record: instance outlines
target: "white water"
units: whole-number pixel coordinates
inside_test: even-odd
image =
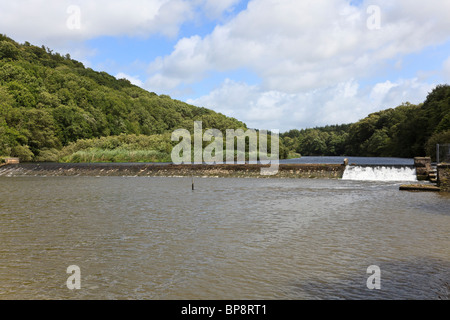
[[[372,181],[417,181],[416,171],[415,168],[409,167],[376,166],[347,166],[344,172],[342,180],[349,180]]]

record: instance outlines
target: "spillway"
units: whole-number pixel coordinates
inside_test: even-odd
[[[416,169],[412,166],[362,166],[348,165],[343,174],[343,180],[373,181],[417,181]]]

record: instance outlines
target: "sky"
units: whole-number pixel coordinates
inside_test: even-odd
[[[38,46],[43,45],[63,55],[69,53],[72,58],[97,71],[104,71],[118,78],[125,78],[148,91],[168,95],[176,99],[201,107],[205,107],[245,122],[249,128],[284,131],[328,125],[353,123],[375,112],[407,103],[420,104],[437,85],[450,83],[450,0],[304,0],[45,0],[0,0],[0,31],[20,43],[27,41]]]

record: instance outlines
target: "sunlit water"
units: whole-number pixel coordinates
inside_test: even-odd
[[[413,182],[417,182],[417,175],[415,167],[399,166],[361,166],[351,165],[346,167],[342,179],[345,180],[373,181],[400,181],[407,182],[405,181]]]
[[[448,298],[450,275],[450,196],[438,193],[402,192],[397,182],[366,182],[346,180],[195,178],[195,191],[191,191],[191,178],[131,177],[0,177],[0,299],[431,299]],[[75,264],[81,268],[81,290],[68,290],[66,268]],[[377,265],[381,270],[381,290],[369,290],[365,284],[368,278],[367,267]]]

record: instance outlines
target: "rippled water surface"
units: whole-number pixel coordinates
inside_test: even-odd
[[[0,299],[437,299],[450,297],[450,195],[399,191],[399,183],[332,180],[195,178],[195,191],[191,191],[191,178],[121,177],[0,177]],[[66,268],[75,264],[81,268],[81,290],[68,290]],[[369,290],[366,285],[370,265],[378,265],[381,270],[381,290]]]

